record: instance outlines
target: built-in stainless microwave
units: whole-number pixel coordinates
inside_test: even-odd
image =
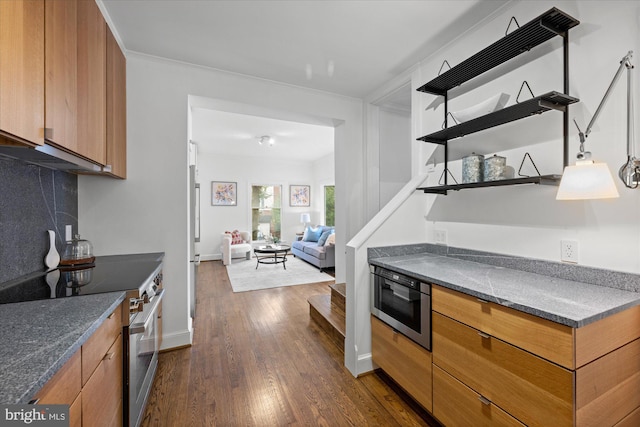
[[[428,350],[431,350],[431,285],[399,273],[377,266],[372,266],[371,273],[371,313],[394,329]]]

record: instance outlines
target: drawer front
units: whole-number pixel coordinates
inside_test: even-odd
[[[501,305],[483,301],[471,296],[439,286],[432,286],[432,300],[433,310],[452,318],[481,331],[535,354],[569,369],[575,369],[573,328],[562,325],[505,307]]]
[[[525,424],[532,426],[573,426],[573,395],[574,373],[488,335],[480,335],[479,331],[437,313],[433,313],[433,363]]]
[[[433,388],[434,392],[433,407],[433,414],[440,422],[447,426],[472,426],[476,427],[495,426],[518,426],[523,427],[524,425],[496,406],[436,366],[433,366]]]
[[[75,400],[71,405],[69,409],[69,427],[82,427],[82,393],[80,393]]]
[[[122,304],[116,308],[116,309],[103,323],[82,346],[82,384],[85,385],[89,378],[105,355],[117,337],[122,331]]]
[[[637,409],[614,426],[616,427],[636,427],[640,425],[640,408],[637,408]]]
[[[79,349],[65,364],[45,385],[36,395],[39,404],[66,404],[70,405],[74,402],[81,390],[81,352]]]
[[[372,338],[372,359],[381,368],[403,388],[422,406],[429,411],[432,412],[432,364],[431,353],[399,333],[394,332],[392,328],[373,316],[371,316]]]
[[[122,333],[108,350],[93,374],[82,389],[82,418],[84,426],[119,426],[122,422],[123,358]]]

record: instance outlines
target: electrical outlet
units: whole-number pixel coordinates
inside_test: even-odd
[[[65,228],[65,241],[70,242],[68,241],[72,241],[73,238],[72,233],[72,225],[66,225]]]
[[[561,240],[561,261],[573,263],[579,263],[579,242],[576,240]]]
[[[445,245],[447,244],[447,231],[445,230],[434,230],[434,239],[436,244],[440,244]]]

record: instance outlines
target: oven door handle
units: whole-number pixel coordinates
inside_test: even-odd
[[[162,289],[152,298],[152,305],[150,310],[146,317],[141,321],[130,325],[129,330],[130,335],[140,334],[145,332],[149,324],[156,314],[158,307],[162,300],[163,295],[166,290]]]

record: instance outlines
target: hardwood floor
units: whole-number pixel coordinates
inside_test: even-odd
[[[309,318],[308,296],[327,292],[327,284],[310,284],[233,294],[224,266],[218,261],[203,262],[199,269],[193,346],[160,354],[158,370],[143,420],[142,426],[258,426],[308,425],[317,426],[438,426],[420,407],[402,398],[403,392],[381,374],[370,374],[357,379],[343,366],[343,355]]]

